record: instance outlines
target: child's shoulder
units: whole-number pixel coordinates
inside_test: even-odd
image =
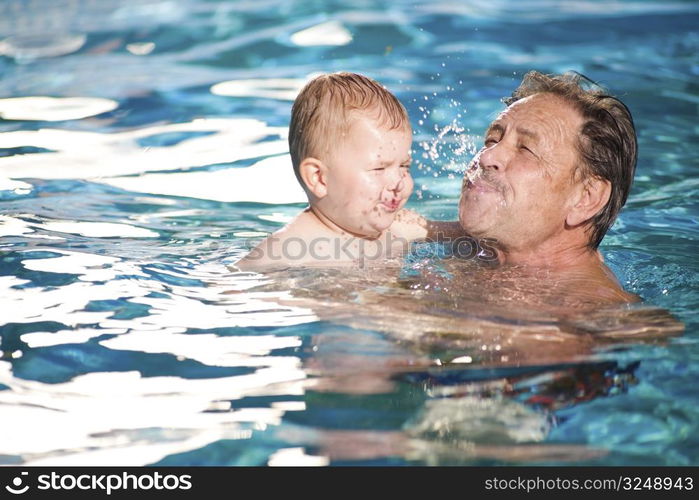
[[[238,269],[244,271],[255,271],[263,268],[278,267],[288,267],[295,260],[301,263],[307,259],[304,250],[315,235],[312,227],[307,223],[306,218],[302,213],[279,230],[271,234],[264,239],[246,255],[233,265]]]

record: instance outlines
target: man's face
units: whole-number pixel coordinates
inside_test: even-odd
[[[358,112],[353,118],[348,134],[339,141],[327,162],[327,196],[321,200],[323,212],[339,227],[353,234],[365,237],[377,237],[391,225],[397,212],[404,206],[412,192],[413,182],[410,172],[412,133],[408,128],[388,129],[370,115]]]
[[[478,152],[465,176],[459,208],[459,220],[466,232],[474,236],[496,238],[505,249],[530,250],[564,231],[567,212],[572,205],[574,181],[573,173],[579,161],[576,143],[583,121],[578,112],[559,97],[549,94],[536,94],[514,103],[499,115],[486,132],[484,147]]]

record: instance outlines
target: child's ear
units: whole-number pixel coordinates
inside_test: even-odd
[[[574,201],[574,205],[570,209],[566,218],[566,224],[573,227],[583,223],[591,219],[601,211],[610,199],[611,191],[611,183],[607,180],[596,178],[591,178],[581,182]]]
[[[327,170],[326,165],[321,161],[312,157],[308,157],[303,160],[299,167],[299,174],[308,191],[318,198],[324,198],[327,194],[326,176]]]

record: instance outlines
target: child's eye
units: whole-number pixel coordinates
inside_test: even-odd
[[[400,167],[405,169],[410,170],[411,166],[411,164],[403,164],[401,165],[400,166]]]
[[[372,171],[378,172],[383,171],[387,168],[384,167],[380,167],[372,169]]]

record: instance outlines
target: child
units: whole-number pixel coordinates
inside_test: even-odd
[[[412,192],[413,182],[410,172],[412,132],[406,110],[396,97],[374,80],[358,74],[343,72],[322,75],[309,82],[296,98],[292,110],[289,134],[290,153],[296,177],[308,196],[309,206],[286,226],[268,237],[235,265],[239,270],[258,270],[263,268],[358,263],[364,265],[400,255],[407,247],[408,241],[389,229]]]

